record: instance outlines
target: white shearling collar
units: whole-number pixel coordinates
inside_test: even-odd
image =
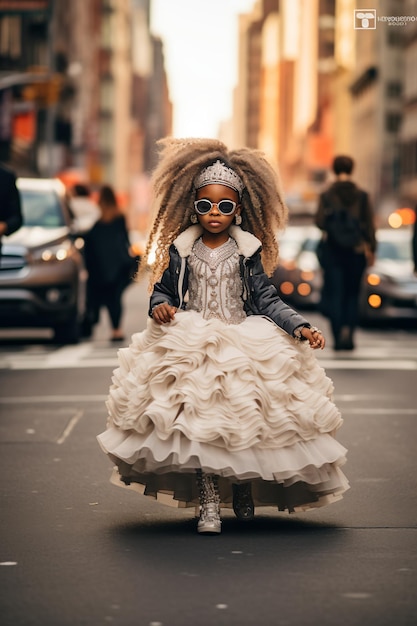
[[[252,256],[262,245],[260,240],[247,231],[242,230],[239,226],[233,225],[229,229],[229,234],[237,243],[239,253],[246,257]],[[186,257],[190,255],[194,243],[201,235],[203,231],[202,227],[198,224],[190,227],[181,233],[173,242],[181,257]]]
[[[234,225],[229,228],[230,236],[235,240],[238,246],[239,253],[246,257],[250,257],[261,248],[262,244],[260,240],[252,234],[250,232],[242,230],[239,226]]]

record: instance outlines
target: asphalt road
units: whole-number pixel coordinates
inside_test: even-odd
[[[177,511],[108,484],[112,466],[96,444],[96,435],[105,428],[105,398],[116,361],[116,346],[107,341],[108,325],[105,315],[93,340],[66,348],[53,347],[44,332],[29,340],[27,333],[0,333],[0,446],[1,474],[0,621],[3,626],[195,626],[415,626],[417,622],[417,493],[416,489],[417,389],[417,331],[406,330],[361,330],[358,339],[359,347],[353,354],[333,353],[330,347],[318,356],[335,383],[335,398],[346,420],[338,438],[349,450],[346,471],[352,487],[342,501],[314,512],[290,516],[268,509],[261,510],[252,523],[242,524],[226,511],[221,536],[197,536],[193,510]],[[146,319],[146,289],[138,285],[127,292],[126,334],[142,329]],[[327,324],[315,314],[310,319],[325,330]]]

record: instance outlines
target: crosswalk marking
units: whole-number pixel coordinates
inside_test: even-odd
[[[382,360],[376,360],[366,359],[362,360],[358,359],[336,359],[334,360],[320,359],[319,362],[326,370],[337,369],[362,370],[362,369],[369,370],[400,370],[404,371],[409,370],[417,370],[417,361],[407,360],[394,360],[390,359]]]
[[[6,369],[21,370],[64,369],[98,368],[108,367],[109,368],[116,368],[118,364],[117,358],[115,357],[111,359],[106,358],[84,359],[66,362],[60,361],[52,363],[46,360],[44,361],[37,361],[30,364],[22,362],[11,362],[9,367]]]
[[[90,358],[67,361],[51,361],[47,359],[43,361],[34,361],[31,363],[27,361],[15,361],[11,358],[7,367],[0,365],[0,369],[23,370],[77,369],[86,368],[116,368],[118,364],[117,356],[113,358]],[[320,365],[327,370],[393,370],[410,371],[417,370],[417,362],[409,360],[340,360],[326,360],[320,359]]]
[[[32,405],[38,403],[42,404],[46,403],[57,404],[73,403],[73,404],[90,402],[95,403],[102,403],[107,399],[107,395],[100,394],[84,395],[75,395],[50,395],[28,396],[6,396],[0,397],[0,405],[20,405],[27,404]]]
[[[102,368],[115,369],[118,365],[117,353],[121,346],[110,346],[106,343],[87,341],[75,346],[66,346],[58,348],[49,345],[36,347],[28,346],[22,350],[4,349],[0,351],[0,370],[44,370],[59,369]],[[333,353],[331,349],[315,352],[319,362],[326,370],[388,370],[411,371],[417,370],[417,351],[414,342],[404,340],[400,342],[394,340],[384,342],[379,346],[362,344],[357,350],[349,354]]]
[[[60,444],[64,443],[71,433],[86,411],[91,411],[91,403],[97,404],[104,413],[106,410],[105,403],[108,395],[41,395],[39,396],[7,397],[0,397],[0,406],[8,406],[8,407],[29,405],[28,406],[52,404],[63,405],[90,405],[88,409],[86,407],[78,410],[68,423],[65,429],[56,442]],[[390,394],[386,396],[375,396],[379,401],[391,404],[391,406],[365,406],[371,397],[367,394],[357,394],[353,396],[340,395],[336,394],[334,400],[340,409],[343,416],[352,415],[383,417],[393,415],[397,418],[412,416],[417,416],[417,408],[399,408],[396,398]]]

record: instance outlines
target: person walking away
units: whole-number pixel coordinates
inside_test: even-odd
[[[268,278],[278,262],[278,247],[274,234],[283,228],[287,214],[276,172],[261,152],[249,149],[229,151],[222,142],[212,139],[166,139],[160,141],[160,161],[153,175],[155,216],[147,245],[146,255],[156,244],[156,259],[150,275],[151,294],[147,329],[132,336],[132,345],[119,351],[119,366],[114,372],[107,402],[107,429],[97,437],[100,445],[115,466],[113,482],[177,507],[199,507],[198,533],[215,535],[221,532],[221,507],[232,508],[239,521],[252,520],[256,506],[275,506],[281,511],[301,511],[331,503],[340,498],[349,485],[340,467],[345,461],[346,450],[334,437],[343,420],[331,399],[333,386],[311,350],[325,348],[324,334],[282,301]]]
[[[131,281],[134,271],[133,266],[135,259],[129,255],[130,243],[125,219],[118,205],[115,194],[111,186],[106,185],[101,188],[99,195],[98,204],[101,215],[99,219],[85,236],[85,262],[88,273],[87,288],[87,311],[83,331],[84,336],[90,336],[94,325],[98,322],[101,308],[105,307],[109,313],[112,329],[111,341],[122,341],[124,336],[120,325],[123,311],[122,302],[123,293]]]
[[[323,269],[323,285],[321,297],[321,311],[330,321],[335,350],[354,350],[354,336],[358,321],[359,296],[362,278],[366,266],[373,264],[376,245],[374,218],[368,194],[357,186],[350,178],[355,164],[351,156],[335,156],[332,167],[336,179],[326,191],[320,195],[318,208],[315,218],[315,223],[323,232],[323,238],[319,245],[319,259]]]
[[[0,166],[0,264],[1,262],[1,242],[3,236],[7,236],[18,230],[22,225],[23,221],[20,195],[16,183],[16,177],[13,171],[1,165]]]

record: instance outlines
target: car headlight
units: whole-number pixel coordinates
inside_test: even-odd
[[[374,287],[381,285],[381,283],[389,284],[393,284],[396,282],[393,277],[387,274],[380,272],[373,272],[368,274],[366,280],[369,286]]]
[[[370,273],[369,275],[368,273],[367,280],[368,284],[372,286],[376,286],[380,284],[381,280],[381,278],[378,274],[374,273]]]
[[[374,309],[377,309],[381,307],[382,303],[382,298],[377,294],[370,294],[367,301],[369,306]]]
[[[57,262],[65,260],[71,253],[71,241],[67,240],[56,245],[50,246],[33,251],[32,256],[33,260],[37,262]]]

